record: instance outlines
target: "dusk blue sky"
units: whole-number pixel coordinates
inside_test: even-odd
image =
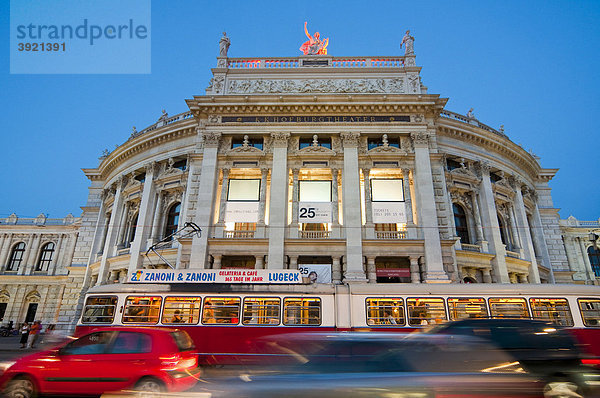
[[[53,217],[63,217],[69,213],[79,216],[86,203],[88,181],[80,169],[97,167],[102,150],[113,149],[127,140],[134,125],[140,130],[156,121],[164,108],[171,115],[187,111],[185,99],[204,93],[211,76],[210,68],[215,66],[221,32],[226,31],[231,40],[229,57],[298,56],[299,47],[306,39],[303,30],[304,21],[308,21],[309,30],[330,38],[329,53],[334,56],[354,56],[401,55],[400,42],[407,28],[415,38],[415,51],[423,80],[430,92],[449,99],[446,109],[464,114],[472,106],[479,121],[496,128],[504,124],[506,134],[516,143],[540,156],[542,167],[561,169],[551,183],[554,203],[563,219],[571,215],[583,220],[600,218],[600,159],[596,120],[600,110],[600,58],[600,1],[316,1],[293,2],[271,1],[151,1],[151,73],[135,75],[106,74],[102,75],[9,75],[9,2],[0,3],[1,44],[0,99],[2,140],[0,218],[15,212],[19,217],[35,217],[41,212]]]

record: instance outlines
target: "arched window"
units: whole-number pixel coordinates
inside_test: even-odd
[[[588,251],[588,255],[591,265],[593,271],[596,277],[600,277],[600,249],[597,248],[593,246],[590,246],[587,251]]]
[[[39,259],[35,269],[35,271],[42,271],[47,270],[52,260],[55,249],[55,245],[52,241],[43,246],[42,250],[41,250]]]
[[[134,240],[135,236],[139,213],[136,213],[131,220],[128,230],[129,230],[129,234],[128,237],[126,244],[129,245]]]
[[[25,242],[21,242],[14,246],[10,258],[9,263],[6,269],[8,271],[17,271],[22,261],[25,250]]]
[[[181,203],[174,203],[169,209],[167,216],[164,237],[168,237],[178,230],[178,226],[181,207]]]
[[[507,250],[511,250],[511,243],[509,239],[508,231],[504,222],[501,216],[499,214],[498,217],[498,221],[501,238],[502,243],[505,245]]]
[[[456,231],[456,235],[460,237],[461,243],[467,244],[471,243],[469,235],[467,220],[465,211],[463,207],[457,204],[453,204],[453,211]]]

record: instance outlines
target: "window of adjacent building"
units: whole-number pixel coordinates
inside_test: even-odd
[[[332,198],[331,196],[332,192],[331,188],[332,184],[332,181],[326,180],[302,180],[298,181],[299,187],[299,202],[331,202]]]
[[[292,326],[303,325],[319,325],[321,322],[321,302],[320,298],[285,298],[284,301],[283,324]]]
[[[6,269],[8,271],[17,271],[22,262],[25,250],[25,242],[21,242],[13,247],[10,258],[9,262]]]
[[[176,203],[171,206],[167,214],[166,224],[164,234],[165,234],[165,238],[172,239],[171,235],[178,230],[179,219],[181,207],[181,203]]]
[[[184,160],[175,161],[172,167],[178,169],[182,171],[185,171],[187,168],[187,162],[184,158]]]
[[[366,300],[367,318],[367,325],[372,326],[403,326],[405,323],[404,308],[404,303],[402,298],[369,298]]]
[[[447,159],[447,170],[451,171],[452,170],[457,169],[462,167],[460,162],[451,159]]]
[[[135,179],[136,180],[142,183],[145,182],[146,174],[145,172],[139,174],[134,177]]]
[[[204,305],[202,319],[202,324],[239,324],[240,306],[240,298],[234,297],[206,297],[204,300]]]
[[[521,298],[489,298],[489,305],[492,318],[529,318],[529,313],[525,299]]]
[[[579,306],[584,325],[588,327],[600,327],[600,299],[578,299]]]
[[[448,298],[448,305],[450,316],[450,320],[458,320],[466,318],[487,318],[488,314],[486,302],[484,298]]]
[[[529,300],[533,316],[533,318],[551,322],[563,326],[573,326],[573,320],[569,306],[569,305],[566,299],[545,298],[530,298]]]
[[[600,278],[600,249],[597,248],[593,246],[590,246],[587,251],[591,266],[593,271],[595,275],[595,277]]]
[[[314,137],[301,137],[299,140],[299,149],[303,149],[312,146],[315,142],[315,141]],[[316,142],[317,146],[320,146],[326,148],[331,149],[331,138],[329,137],[317,137],[317,141]]]
[[[247,137],[247,142],[246,140],[247,145],[261,150],[263,149],[263,138],[261,137]],[[244,146],[244,141],[245,143],[244,137],[234,137],[232,140],[232,148],[235,148]]]
[[[454,220],[455,222],[456,235],[460,237],[461,243],[470,244],[470,240],[467,221],[466,213],[464,209],[461,205],[454,203],[452,207],[453,207]]]
[[[495,183],[503,179],[501,176],[495,173],[490,173],[490,179],[492,183]]]
[[[260,179],[230,179],[228,183],[228,188],[227,201],[259,201],[260,197]]]
[[[275,325],[279,324],[280,312],[280,298],[247,298],[244,299],[242,324],[247,325]]]
[[[376,202],[400,202],[404,201],[403,184],[403,179],[370,179],[371,189],[371,201]]]
[[[199,322],[202,299],[201,297],[166,297],[162,317],[162,323],[167,324],[196,324]]]
[[[39,259],[35,269],[36,271],[40,271],[47,270],[52,260],[55,249],[55,245],[52,241],[43,246],[42,250],[41,250]]]
[[[124,307],[123,323],[136,323],[157,324],[161,307],[162,297],[158,296],[128,296],[126,300],[125,309]]]
[[[82,323],[112,323],[114,318],[115,311],[117,303],[117,296],[104,296],[102,297],[88,297],[86,300],[82,317]]]
[[[370,150],[380,146],[384,146],[384,142],[383,137],[376,137],[368,138],[367,142],[368,144],[368,150]],[[400,148],[400,142],[399,137],[391,137],[387,136],[387,142],[388,146],[393,147]]]
[[[408,298],[406,301],[408,314],[409,326],[424,325],[428,325],[442,323],[447,320],[446,312],[443,298]]]

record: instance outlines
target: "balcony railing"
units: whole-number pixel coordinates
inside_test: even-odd
[[[506,256],[509,257],[518,259],[520,258],[520,254],[518,252],[514,252],[512,251],[506,250]]]
[[[481,252],[481,246],[478,245],[461,243],[461,249],[465,251],[477,252]]]
[[[399,239],[406,239],[406,232],[404,231],[375,231],[376,240],[377,239],[388,239],[392,240]]]
[[[443,110],[440,114],[440,116],[450,119],[456,120],[465,123],[473,125],[485,130],[504,137],[507,137],[506,134],[478,121],[477,119],[468,117],[451,111]]]
[[[225,238],[242,239],[249,239],[254,238],[255,232],[256,231],[224,231],[225,233]]]
[[[330,236],[330,231],[300,231],[300,238],[307,239],[322,239],[329,238]]]
[[[404,67],[405,63],[405,57],[338,57],[318,56],[313,58],[309,57],[305,58],[293,57],[263,58],[228,58],[227,63],[227,67],[231,69],[284,69],[317,66],[323,66],[337,68],[381,68]]]

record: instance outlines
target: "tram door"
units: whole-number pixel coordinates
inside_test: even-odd
[[[25,322],[30,323],[31,323],[35,320],[35,316],[37,311],[38,303],[30,303],[28,307],[27,313],[26,315]]]

